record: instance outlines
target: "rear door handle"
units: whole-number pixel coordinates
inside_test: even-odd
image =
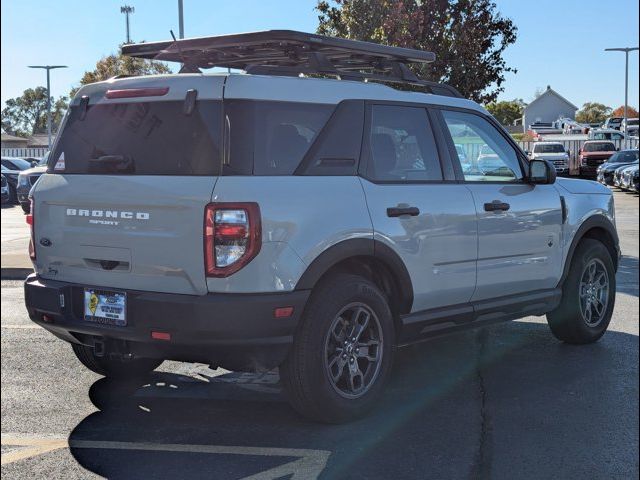
[[[387,210],[387,217],[397,217],[406,215],[411,216],[417,216],[421,213],[417,207],[388,207]]]
[[[484,210],[488,212],[503,211],[508,211],[510,208],[510,204],[503,202],[499,200],[494,200],[493,202],[484,204]]]

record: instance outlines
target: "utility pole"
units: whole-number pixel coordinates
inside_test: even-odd
[[[47,126],[48,144],[48,148],[51,148],[52,125],[51,110],[51,103],[50,80],[50,70],[54,69],[63,68],[67,68],[67,66],[61,65],[47,65],[43,66],[28,66],[28,68],[46,69],[47,95]]]
[[[182,39],[184,38],[184,26],[183,5],[183,0],[178,0],[179,20],[179,38]]]
[[[608,48],[604,51],[619,51],[625,53],[625,89],[624,112],[624,121],[625,147],[628,147],[629,143],[628,138],[628,77],[629,55],[630,52],[639,50],[639,47],[626,47],[622,48]]]
[[[126,17],[126,43],[128,44],[132,43],[130,37],[130,30],[129,15],[134,13],[135,12],[135,8],[127,5],[125,5],[120,8],[121,13],[124,13]]]

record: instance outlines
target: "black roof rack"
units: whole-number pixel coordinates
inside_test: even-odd
[[[392,46],[286,30],[271,30],[258,32],[126,45],[122,47],[122,54],[134,57],[183,63],[180,73],[198,72],[202,69],[217,67],[240,69],[252,74],[297,76],[301,74],[312,74],[329,75],[348,80],[366,80],[421,85],[434,94],[461,97],[456,89],[448,85],[420,79],[407,67],[407,63],[429,63],[435,60],[435,53]]]

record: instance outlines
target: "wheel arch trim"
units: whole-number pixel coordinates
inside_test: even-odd
[[[343,261],[357,257],[369,257],[381,262],[387,267],[394,278],[400,298],[399,306],[402,313],[410,313],[413,302],[413,288],[411,278],[407,269],[400,257],[392,248],[379,241],[372,239],[358,238],[360,239],[350,239],[339,242],[326,249],[311,262],[296,284],[295,290],[310,290],[315,286],[325,273]]]
[[[608,218],[603,215],[595,215],[586,219],[580,226],[573,237],[566,258],[561,278],[557,286],[562,286],[568,275],[570,267],[572,263],[575,251],[578,245],[583,239],[587,237],[589,232],[598,229],[602,229],[609,235],[613,241],[613,248],[616,254],[612,258],[616,272],[617,271],[620,253],[619,243],[619,239],[616,228],[612,222]],[[608,249],[610,247],[606,245]]]

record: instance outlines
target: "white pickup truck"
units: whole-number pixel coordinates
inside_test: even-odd
[[[554,166],[558,174],[565,174],[569,172],[569,164],[570,152],[565,149],[563,143],[559,142],[536,142],[533,147],[529,155],[531,159],[545,160],[551,162]]]

